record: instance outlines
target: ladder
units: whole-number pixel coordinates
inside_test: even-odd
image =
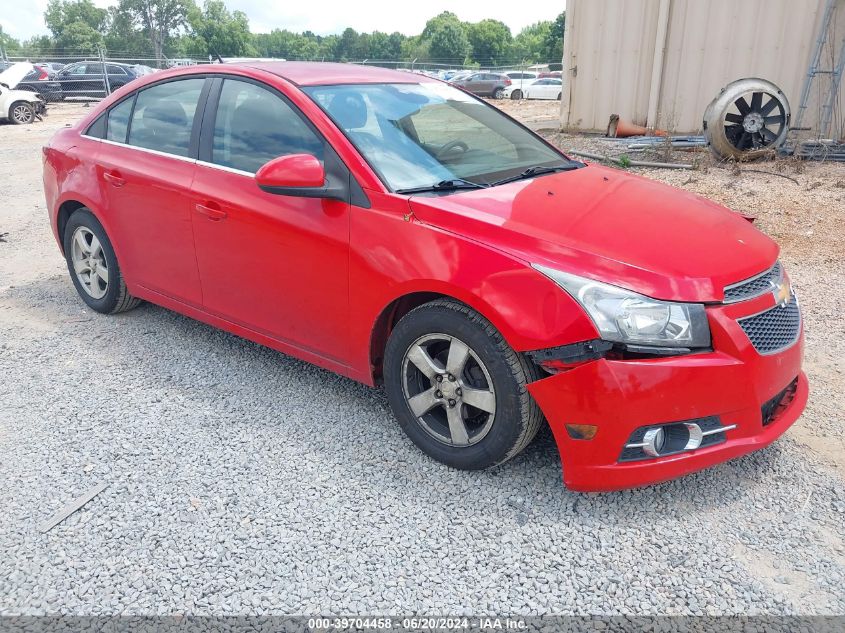
[[[820,136],[825,137],[829,134],[832,115],[838,94],[845,65],[845,36],[843,36],[839,52],[834,68],[830,69],[820,69],[821,57],[828,40],[833,14],[840,0],[827,0],[814,50],[802,90],[800,102],[793,129],[801,129],[802,120],[809,104],[810,97],[815,79],[818,75],[830,75],[830,88],[825,101],[822,105],[819,128]]]

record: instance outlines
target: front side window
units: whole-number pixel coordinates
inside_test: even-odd
[[[212,163],[254,174],[262,165],[279,156],[304,153],[313,155],[322,161],[323,155],[323,143],[288,104],[276,94],[258,85],[243,81],[226,79],[223,83],[215,120],[212,148]]]
[[[126,71],[122,67],[110,64],[108,64],[107,67],[108,74],[113,75],[127,75]]]
[[[205,80],[204,78],[194,78],[158,84],[140,91],[136,98],[136,103],[131,122],[128,141],[130,145],[159,151],[180,156],[188,156],[194,117]]]
[[[129,120],[134,100],[131,96],[109,110],[107,120],[106,135],[105,139],[125,144]]]
[[[305,91],[337,124],[389,187],[395,191],[432,186],[449,179],[463,179],[482,186],[518,175],[529,167],[571,165],[571,161],[498,111],[458,89],[439,83],[417,84],[371,84],[304,87]]]

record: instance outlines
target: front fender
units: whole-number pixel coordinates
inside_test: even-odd
[[[385,209],[381,200],[369,210],[353,208],[351,229],[350,280],[350,327],[353,355],[352,363],[358,374],[370,373],[371,337],[380,316],[397,299],[413,293],[434,293],[448,296],[467,304],[487,318],[516,351],[546,348],[596,338],[599,333],[578,304],[565,292],[527,263],[484,244],[415,220],[411,214],[399,214]]]

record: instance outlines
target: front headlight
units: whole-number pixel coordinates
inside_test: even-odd
[[[572,296],[585,310],[592,319],[604,340],[636,346],[646,346],[684,348],[704,348],[710,346],[710,332],[703,304],[665,302],[647,297],[619,287],[580,277],[533,263],[534,268],[551,279]]]

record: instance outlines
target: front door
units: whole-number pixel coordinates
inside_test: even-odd
[[[217,80],[204,117],[200,157],[194,182],[192,216],[205,308],[210,312],[251,329],[342,363],[347,356],[349,204],[343,201],[274,195],[259,189],[252,176],[267,161],[285,154],[309,153],[323,161],[326,150],[324,142],[293,107],[274,90],[254,82],[230,78]]]
[[[191,222],[190,190],[197,164],[193,157],[199,130],[193,131],[194,118],[205,82],[205,78],[189,78],[157,84],[143,90],[112,108],[108,114],[106,138],[97,157],[97,172],[108,206],[109,224],[120,250],[119,255],[128,279],[158,293],[198,306],[202,303]]]

